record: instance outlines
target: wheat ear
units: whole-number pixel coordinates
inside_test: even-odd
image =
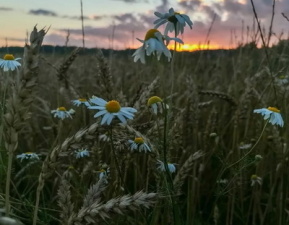
[[[147,208],[151,206],[155,201],[157,194],[155,193],[145,193],[140,191],[132,195],[126,195],[119,197],[110,199],[109,201],[103,204],[96,202],[90,206],[80,210],[74,223],[74,225],[88,224],[92,224],[99,223],[100,219],[105,220],[110,217],[114,214],[118,214],[123,215],[126,211],[131,210],[129,211],[134,211],[140,207],[144,207]]]
[[[221,99],[226,101],[232,105],[232,106],[236,106],[238,105],[235,99],[227,94],[225,93],[213,91],[206,90],[206,91],[203,90],[198,92],[200,95],[207,95],[220,98]]]
[[[13,157],[15,151],[18,145],[18,134],[20,130],[24,127],[24,121],[30,118],[29,108],[33,100],[32,92],[37,83],[38,68],[39,60],[39,51],[44,37],[46,33],[43,29],[38,32],[35,26],[30,36],[30,46],[26,43],[24,50],[23,65],[22,69],[20,73],[19,80],[15,82],[14,86],[12,88],[11,95],[6,104],[7,111],[4,116],[4,132],[5,146],[8,153],[8,164],[6,182],[5,200],[5,204],[6,214],[9,215],[10,211],[10,191],[11,173]]]
[[[61,224],[65,225],[69,225],[72,224],[71,217],[72,219],[74,214],[73,209],[74,211],[74,205],[71,200],[71,195],[70,188],[71,186],[68,181],[67,181],[65,176],[62,176],[62,178],[60,186],[58,192],[58,204],[62,211],[61,210],[60,216],[61,220]]]
[[[89,128],[79,130],[76,134],[66,139],[62,144],[55,147],[47,156],[42,165],[41,171],[39,176],[38,179],[38,184],[36,194],[36,200],[35,204],[33,221],[33,225],[36,225],[40,198],[40,194],[44,186],[45,181],[53,172],[53,170],[58,159],[60,153],[65,151],[72,145],[77,145],[86,139],[93,139],[92,135],[94,135],[98,127],[98,123],[94,123],[96,124],[92,124]]]
[[[187,159],[175,177],[173,181],[175,189],[178,192],[181,187],[183,184],[185,180],[189,175],[190,171],[193,169],[193,165],[197,159],[198,159],[204,156],[204,153],[201,151],[197,151]]]

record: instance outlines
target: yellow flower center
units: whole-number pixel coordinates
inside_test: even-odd
[[[268,107],[267,109],[273,112],[280,113],[280,110],[278,108],[274,107]]]
[[[60,111],[66,111],[66,108],[64,107],[58,107],[57,110]]]
[[[148,106],[152,106],[150,105],[154,104],[158,102],[162,102],[162,99],[161,98],[157,96],[152,96],[154,97],[149,98],[147,104]]]
[[[283,75],[279,76],[279,79],[285,79],[285,77],[286,76]]]
[[[155,33],[160,31],[156,30],[158,29],[151,29],[149,30],[148,30],[145,36],[145,41],[149,40],[151,38],[156,38]]]
[[[15,59],[13,55],[11,54],[7,54],[4,56],[4,60],[14,60]]]
[[[69,170],[73,170],[74,168],[75,167],[71,165],[69,166],[68,167]]]
[[[121,107],[118,101],[112,100],[108,102],[107,102],[105,106],[107,111],[110,113],[116,113],[120,111]]]
[[[252,180],[257,180],[258,176],[255,174],[254,173],[251,177]]]
[[[103,169],[102,169],[98,172],[102,173],[107,172]]]
[[[84,98],[82,98],[77,99],[81,102],[86,102],[88,100]]]
[[[27,152],[23,154],[29,155],[34,153],[32,152]]]
[[[139,137],[136,137],[134,140],[135,143],[139,144],[143,144],[144,142],[143,138]]]
[[[176,12],[175,11],[174,15],[169,17],[168,20],[169,21],[173,23],[177,23],[178,21],[178,20],[175,15],[180,15],[180,13]]]

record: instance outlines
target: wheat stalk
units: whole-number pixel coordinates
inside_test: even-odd
[[[74,205],[71,200],[71,195],[70,188],[71,186],[68,181],[67,181],[65,176],[62,176],[62,178],[60,186],[58,190],[58,204],[62,211],[61,210],[60,216],[61,220],[61,224],[68,225],[72,224],[71,223],[71,218],[73,217],[74,213]]]
[[[195,161],[204,156],[204,153],[202,151],[198,151],[193,154],[189,156],[189,157],[185,162],[178,172],[173,181],[173,183],[176,191],[177,193],[183,184],[185,180],[189,175],[192,169],[193,169],[193,165],[195,162]]]
[[[12,161],[14,153],[17,148],[18,144],[18,135],[20,131],[24,126],[24,121],[30,118],[29,108],[34,99],[32,95],[33,88],[37,85],[38,70],[39,62],[39,51],[44,37],[46,33],[44,29],[37,31],[36,26],[31,33],[30,38],[30,45],[26,44],[24,48],[23,66],[19,78],[19,83],[17,80],[12,88],[11,95],[8,100],[6,106],[7,111],[4,116],[4,132],[5,146],[8,153],[8,164],[6,182],[5,200],[5,204],[6,214],[9,215],[10,211],[10,185],[11,179]]]
[[[134,211],[141,207],[149,208],[155,201],[157,194],[155,193],[145,193],[140,191],[132,195],[126,195],[119,197],[111,199],[105,203],[101,203],[97,202],[88,207],[82,208],[79,212],[74,222],[74,225],[88,224],[92,224],[99,223],[100,219],[105,220],[109,218],[114,214],[124,215],[127,210]]]
[[[40,196],[40,194],[44,186],[45,181],[53,172],[57,161],[59,157],[60,153],[66,151],[72,145],[78,146],[79,144],[85,140],[89,140],[93,139],[96,131],[97,131],[98,125],[96,122],[95,124],[93,124],[88,128],[79,130],[76,134],[66,139],[61,145],[57,145],[47,156],[42,165],[41,171],[39,176],[38,179],[38,185],[36,193],[36,199],[34,213],[33,221],[33,225],[36,225],[38,211]]]
[[[214,91],[205,90],[197,92],[201,95],[207,95],[219,98],[226,101],[232,105],[232,106],[236,106],[238,105],[235,99],[227,94],[225,93]]]

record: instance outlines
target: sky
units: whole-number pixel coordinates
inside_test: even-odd
[[[253,40],[257,29],[251,4],[251,0],[82,0],[83,7],[85,42],[85,46],[91,48],[111,48],[115,49],[138,48],[141,44],[136,38],[143,39],[147,30],[155,27],[153,23],[157,18],[153,12],[165,13],[172,7],[177,12],[183,13],[189,16],[194,24],[192,30],[186,25],[184,34],[178,36],[184,41],[183,50],[192,50],[202,48],[233,48],[243,43],[247,43]],[[0,0],[0,46],[24,46],[26,39],[36,24],[38,29],[44,28],[49,29],[44,40],[44,44],[59,45],[78,46],[82,46],[82,24],[80,18],[81,13],[80,0]],[[280,39],[288,39],[289,22],[282,14],[289,18],[289,0],[275,0],[275,12],[272,29],[273,33],[271,43],[276,43]],[[262,27],[267,38],[272,15],[272,6],[273,0],[253,0]],[[160,26],[159,30],[163,32],[165,26]]]

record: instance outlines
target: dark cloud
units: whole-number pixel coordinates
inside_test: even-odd
[[[59,16],[54,12],[49,10],[41,9],[37,9],[39,10],[31,10],[30,9],[29,14],[36,15],[50,16],[55,17]]]
[[[199,0],[183,0],[179,2],[178,1],[178,5],[183,8],[187,10],[189,9],[190,10],[194,10],[198,8],[200,5],[201,7],[201,1]]]
[[[62,15],[58,15],[56,12],[48,10],[43,9],[40,9],[36,10],[30,10],[28,14],[35,15],[39,16],[37,15],[49,16],[61,18],[76,20],[80,20],[81,18],[81,16],[74,16]],[[106,16],[97,15],[87,16],[84,15],[83,18],[85,20],[101,20],[101,19]]]
[[[14,9],[7,7],[0,7],[0,11],[12,11]]]
[[[100,20],[105,16],[99,16],[93,15],[91,16],[83,16],[83,19],[86,20]],[[65,18],[75,20],[80,20],[81,18],[81,16],[71,16],[63,15],[65,16],[61,16],[61,18]]]

